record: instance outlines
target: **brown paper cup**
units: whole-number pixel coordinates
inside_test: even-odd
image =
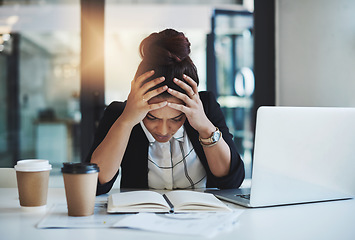
[[[17,178],[18,188],[20,204],[22,206],[30,207],[41,206],[46,205],[47,201],[48,186],[49,176],[50,171],[28,172],[24,172],[16,171]]]
[[[65,163],[62,169],[65,188],[67,202],[68,212],[68,216],[88,216],[94,214],[94,208],[95,204],[96,192],[98,177],[98,169],[97,165],[89,164],[71,164]],[[94,167],[94,169],[91,168]]]
[[[94,214],[94,209],[96,193],[96,187],[97,183],[98,173],[91,173],[87,174],[63,174],[67,202],[68,210],[68,216],[88,216]]]
[[[47,198],[49,177],[51,166],[47,160],[22,160],[17,162],[17,165],[15,166],[16,172],[18,189],[20,205],[24,207],[34,207],[45,206],[47,203]]]

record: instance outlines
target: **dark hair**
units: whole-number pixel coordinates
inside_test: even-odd
[[[143,84],[156,78],[163,76],[165,77],[165,81],[150,89],[149,91],[160,87],[166,85],[170,88],[183,93],[186,92],[173,82],[173,78],[177,78],[183,81],[183,74],[190,76],[198,84],[199,82],[197,70],[194,64],[189,56],[190,52],[190,43],[183,33],[172,29],[167,29],[157,33],[152,33],[140,43],[139,49],[142,60],[138,67],[135,77],[135,79],[144,73],[150,70],[154,70],[155,74],[144,82]],[[158,96],[172,96],[166,91]]]

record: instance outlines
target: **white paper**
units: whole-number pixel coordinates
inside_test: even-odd
[[[113,215],[106,212],[107,208],[106,207],[106,203],[95,203],[94,215],[82,217],[74,217],[68,216],[67,204],[57,204],[53,206],[42,220],[37,224],[37,228],[107,228],[112,227],[112,225],[128,215],[122,214],[117,214]]]
[[[234,210],[233,212],[205,213],[163,214],[145,213],[141,213],[129,216],[119,221],[113,225],[113,227],[124,228],[130,228],[158,232],[174,234],[197,235],[197,236],[212,237],[221,232],[225,232],[231,230],[236,226],[238,219],[243,210]]]

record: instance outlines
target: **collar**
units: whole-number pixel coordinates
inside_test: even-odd
[[[174,139],[181,142],[184,142],[184,134],[185,130],[184,125],[182,125],[173,136]],[[152,135],[145,126],[142,120],[140,123],[140,124],[149,142],[149,144],[152,144],[156,142],[155,138]]]

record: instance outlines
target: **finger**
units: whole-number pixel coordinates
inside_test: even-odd
[[[192,78],[185,74],[183,74],[183,78],[192,88],[195,93],[198,93],[198,86],[197,82],[195,82]]]
[[[172,95],[178,98],[179,99],[180,99],[187,104],[189,103],[190,100],[191,102],[191,98],[185,94],[182,93],[178,91],[174,90],[170,88],[169,87],[167,91]]]
[[[167,101],[163,101],[165,102],[155,103],[157,104],[152,104],[148,105],[149,107],[149,111],[150,111],[158,109],[165,107],[168,103]]]
[[[153,80],[148,82],[141,86],[141,91],[144,93],[146,93],[148,90],[157,85],[165,80],[165,77],[161,77],[157,78]]]
[[[189,112],[189,108],[184,105],[180,104],[179,104],[168,102],[167,105],[169,107],[175,109],[184,113],[185,113],[187,116]]]
[[[191,87],[191,86],[184,82],[176,78],[174,78],[173,81],[184,90],[185,90],[186,93],[191,97],[192,97],[196,94],[195,93]]]
[[[136,82],[140,84],[145,80],[154,75],[154,70],[153,70],[146,72],[143,74],[137,77],[135,81]]]
[[[147,93],[143,95],[143,99],[146,101],[148,101],[152,98],[160,94],[168,89],[168,88],[166,85],[161,87],[148,92]]]

